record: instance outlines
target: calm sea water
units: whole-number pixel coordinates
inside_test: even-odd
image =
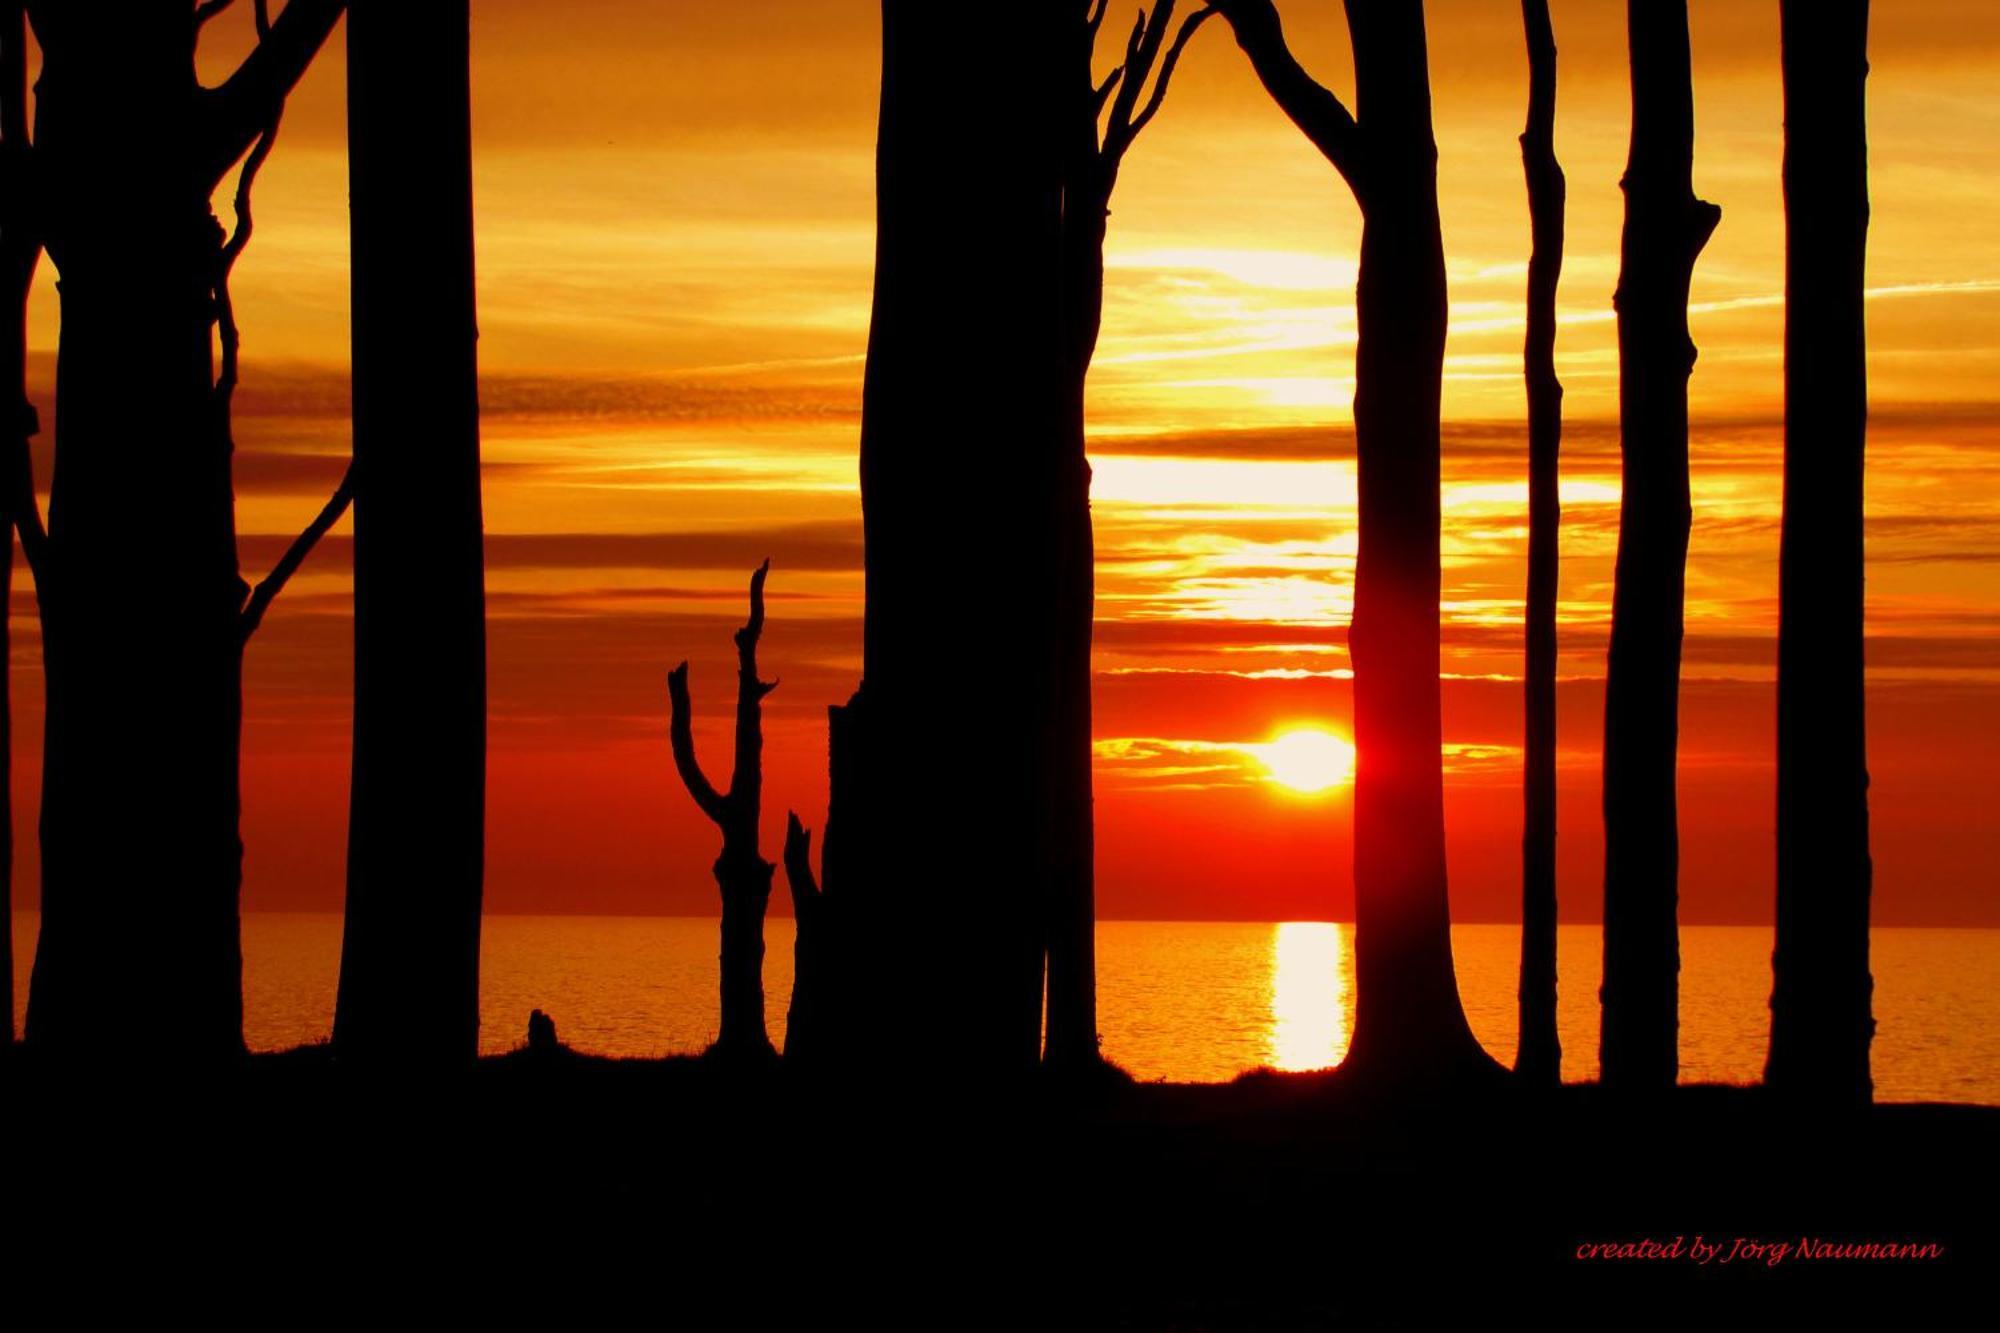
[[[1347,1044],[1353,975],[1352,926],[1326,923],[1103,922],[1098,929],[1100,1023],[1105,1053],[1142,1079],[1218,1081],[1259,1066],[1307,1070],[1337,1063]],[[590,1052],[647,1056],[700,1050],[715,1033],[717,927],[713,919],[490,916],[483,927],[482,1048],[495,1053],[521,1043],[533,1007],[551,1012],[565,1041]],[[1881,929],[1874,933],[1877,1027],[1873,1063],[1879,1099],[2000,1102],[2000,930]],[[1694,926],[1682,929],[1681,1067],[1683,1080],[1750,1082],[1760,1077],[1768,1028],[1770,928]],[[331,1029],[341,930],[339,916],[255,914],[244,918],[246,1035],[253,1050],[279,1049],[325,1038]],[[1516,1042],[1517,926],[1469,924],[1453,930],[1460,989],[1474,1031],[1494,1057],[1511,1064]],[[1566,1078],[1595,1077],[1600,934],[1592,925],[1561,930],[1560,1030]],[[771,1035],[781,1042],[791,979],[791,921],[769,921],[766,981]],[[16,1014],[22,1013],[37,917],[15,913]]]

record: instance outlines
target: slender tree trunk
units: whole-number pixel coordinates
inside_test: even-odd
[[[985,1075],[1031,1067],[1040,1052],[1044,897],[1038,879],[1043,809],[1036,768],[1055,720],[1046,713],[1057,661],[1044,584],[1022,574],[1055,539],[1048,526],[1058,448],[1060,167],[1052,136],[1060,15],[1054,6],[1028,6],[996,26],[983,10],[911,0],[884,0],[876,276],[863,403],[861,482],[867,555],[863,706],[851,720],[856,791],[840,792],[844,923],[855,1004],[845,1035],[855,1056],[895,1069],[919,1054],[937,1072]],[[964,854],[970,828],[994,829],[976,857]]]
[[[1054,589],[1049,601],[1057,659],[1048,711],[1053,720],[1042,766],[1046,805],[1043,835],[1047,897],[1048,1014],[1045,1059],[1052,1068],[1088,1068],[1100,1060],[1096,1022],[1091,662],[1094,609],[1094,539],[1090,508],[1091,471],[1086,451],[1086,386],[1102,323],[1105,275],[1104,251],[1111,200],[1124,155],[1161,107],[1184,47],[1214,11],[1200,8],[1174,29],[1175,0],[1158,0],[1140,12],[1115,75],[1102,88],[1094,83],[1093,60],[1098,32],[1108,10],[1105,0],[1070,0],[1061,65],[1062,84],[1057,142],[1062,170],[1062,220],[1059,253],[1062,320],[1061,419],[1045,577]]]
[[[5,413],[5,461],[0,464],[0,505],[4,505],[5,531],[0,532],[0,886],[4,886],[4,937],[0,937],[0,989],[5,995],[7,1044],[14,1041],[15,1021],[12,920],[13,860],[11,641],[11,605],[15,526],[22,521],[16,480],[21,474],[37,424],[26,386],[26,318],[33,273],[39,259],[40,241],[32,235],[28,207],[28,123],[26,107],[26,14],[21,0],[11,0],[0,8],[0,191],[0,273],[4,273],[7,309],[0,325],[5,340],[0,355],[10,382],[0,398],[0,413]]]
[[[1563,255],[1566,185],[1553,145],[1557,54],[1547,0],[1523,0],[1531,85],[1527,123],[1521,141],[1532,228],[1524,357],[1529,426],[1529,541],[1526,610],[1526,706],[1522,936],[1517,1072],[1532,1082],[1552,1086],[1560,1081],[1561,1053],[1557,1030],[1556,772],[1556,607],[1558,594],[1559,458],[1563,388],[1555,371],[1556,297]]]
[[[347,910],[333,1043],[343,1059],[436,1064],[471,1061],[477,1050],[485,760],[485,646],[468,81],[469,21],[467,0],[411,5],[358,0],[349,7],[348,50],[353,289],[355,502],[355,715]]]
[[[697,806],[716,824],[723,837],[723,849],[713,867],[721,898],[720,1031],[714,1052],[730,1060],[766,1060],[774,1054],[766,1030],[762,979],[765,919],[775,866],[762,858],[759,849],[762,779],[762,699],[777,686],[758,679],[756,653],[765,618],[764,587],[769,568],[768,560],[750,579],[750,619],[734,636],[739,658],[733,770],[727,792],[718,792],[703,773],[694,749],[687,662],[682,662],[669,676],[672,752],[678,772]],[[793,855],[789,828],[787,856]]]
[[[1784,181],[1787,214],[1786,431],[1778,674],[1778,881],[1771,1041],[1765,1081],[1778,1091],[1832,1101],[1865,1102],[1873,1095],[1868,1055],[1873,1032],[1869,954],[1870,860],[1863,645],[1863,475],[1867,406],[1863,288],[1868,218],[1865,91],[1868,0],[1781,3],[1786,139]]]
[[[246,591],[237,571],[227,435],[215,429],[209,290],[221,243],[197,156],[201,142],[188,5],[139,6],[106,23],[77,6],[31,7],[44,58],[37,103],[37,181],[46,247],[61,276],[56,445],[47,558],[59,586],[43,588],[47,712],[42,823],[43,915],[27,1019],[27,1039],[49,1049],[205,1058],[241,1051],[237,733],[241,714],[236,620]]]
[[[1606,851],[1601,1051],[1602,1082],[1630,1091],[1669,1087],[1675,1082],[1678,991],[1676,752],[1685,568],[1690,521],[1687,384],[1696,357],[1686,314],[1693,265],[1720,217],[1719,209],[1696,198],[1692,191],[1693,113],[1686,0],[1628,0],[1633,112],[1619,286],[1615,298],[1619,342],[1623,486],[1606,693],[1603,799]]]
[[[1063,127],[1064,192],[1060,252],[1064,350],[1060,404],[1062,419],[1049,559],[1055,591],[1050,603],[1057,659],[1047,760],[1047,1013],[1045,1059],[1053,1067],[1082,1068],[1098,1060],[1095,976],[1094,807],[1092,760],[1092,649],[1094,606],[1094,537],[1090,507],[1091,471],[1086,454],[1086,382],[1101,323],[1107,217],[1116,164],[1101,159],[1091,65],[1095,28],[1085,26],[1080,39],[1066,45],[1066,59],[1077,64],[1063,85],[1068,110]]]

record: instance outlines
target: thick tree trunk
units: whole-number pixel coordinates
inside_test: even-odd
[[[42,824],[43,914],[26,1026],[29,1042],[66,1053],[111,1049],[141,1057],[210,1058],[241,1052],[237,739],[240,715],[237,621],[245,590],[237,570],[228,444],[214,411],[210,293],[221,236],[209,207],[188,5],[138,6],[105,23],[80,6],[31,7],[44,58],[37,104],[38,185],[45,243],[61,279],[56,448],[43,598],[47,710]]]
[[[1781,3],[1786,140],[1784,182],[1787,215],[1786,436],[1778,672],[1778,868],[1772,1028],[1766,1082],[1776,1090],[1832,1101],[1867,1102],[1872,1094],[1868,1051],[1874,1030],[1869,965],[1870,860],[1863,648],[1863,473],[1867,409],[1863,287],[1868,218],[1865,93],[1868,0],[1836,0],[1810,5]]]
[[[1555,371],[1556,297],[1563,255],[1566,184],[1553,147],[1557,55],[1547,0],[1523,0],[1531,85],[1527,123],[1521,141],[1532,228],[1524,356],[1529,428],[1529,537],[1526,618],[1522,947],[1516,1070],[1525,1079],[1544,1086],[1559,1083],[1561,1052],[1557,1032],[1556,772],[1556,608],[1558,592],[1559,458],[1563,388]]]
[[[485,759],[485,646],[468,81],[468,4],[457,0],[414,6],[359,0],[349,8],[348,51],[353,293],[355,502],[355,710],[347,911],[333,1044],[343,1059],[436,1064],[471,1061],[477,1049]]]
[[[1452,959],[1444,836],[1440,682],[1441,494],[1441,378],[1448,313],[1422,0],[1347,0],[1358,93],[1354,115],[1300,67],[1287,48],[1270,0],[1225,0],[1219,5],[1270,94],[1349,182],[1364,218],[1358,283],[1355,418],[1359,504],[1359,540],[1350,646],[1354,669],[1356,965],[1355,1024],[1345,1068],[1364,1080],[1400,1086],[1439,1083],[1496,1072],[1464,1020]]]
[[[1687,384],[1696,357],[1686,318],[1692,267],[1719,219],[1719,210],[1692,194],[1693,116],[1686,0],[1628,0],[1633,115],[1619,284],[1615,297],[1619,342],[1623,490],[1606,692],[1603,804],[1605,831],[1604,959],[1600,1063],[1605,1085],[1628,1090],[1658,1089],[1675,1082],[1678,990],[1676,746],[1685,567],[1690,522]]]
[[[1031,1067],[1040,1052],[1044,896],[1038,885],[1043,808],[1036,768],[1055,722],[1047,713],[1058,655],[1049,633],[1048,589],[1023,572],[1054,539],[1048,527],[1058,446],[1060,167],[1052,138],[1060,16],[1054,6],[1032,6],[995,25],[983,10],[911,0],[884,0],[876,277],[863,404],[861,482],[867,555],[864,666],[865,727],[854,728],[856,791],[834,796],[851,814],[842,828],[842,894],[857,1006],[844,1033],[856,1057],[906,1069],[917,1056],[941,1072],[981,1076]],[[968,827],[995,829],[976,858],[964,855]]]
[[[1360,197],[1364,218],[1358,286],[1355,418],[1360,525],[1351,641],[1357,761],[1354,808],[1357,996],[1351,1060],[1356,1071],[1446,1073],[1487,1063],[1462,1015],[1451,951],[1444,841],[1440,681],[1441,383],[1447,304],[1422,4],[1354,3],[1347,6],[1355,54],[1358,120],[1371,143]]]

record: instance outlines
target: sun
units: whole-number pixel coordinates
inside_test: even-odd
[[[1242,747],[1264,764],[1270,781],[1297,792],[1311,794],[1350,784],[1354,775],[1355,751],[1350,741],[1328,732],[1309,728],[1290,731],[1270,742]]]

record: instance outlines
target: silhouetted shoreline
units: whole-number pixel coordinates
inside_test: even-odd
[[[1330,1074],[1257,1074],[1209,1085],[1042,1078],[966,1091],[922,1084],[895,1101],[868,1087],[806,1084],[775,1063],[749,1072],[698,1057],[615,1059],[527,1048],[414,1082],[350,1072],[311,1047],[256,1057],[207,1082],[150,1078],[136,1068],[69,1078],[13,1060],[18,1207],[10,1211],[22,1260],[84,1232],[101,1237],[103,1262],[166,1261],[182,1247],[228,1245],[253,1270],[261,1256],[316,1263],[450,1241],[546,1280],[641,1283],[731,1272],[785,1274],[769,1299],[826,1313],[931,1310],[950,1327],[987,1318],[1103,1327],[1296,1327],[1334,1316],[1362,1297],[1405,1287],[1430,1299],[1461,1278],[1614,1286],[1695,1284],[1796,1291],[1859,1280],[1922,1283],[1976,1275],[1990,1253],[2000,1107],[1889,1103],[1845,1112],[1789,1109],[1759,1089],[1689,1084],[1658,1100],[1620,1100],[1591,1084],[1533,1093],[1503,1079],[1479,1094],[1410,1103]],[[1577,1259],[1578,1247],[1697,1237],[1726,1241],[1940,1246],[1938,1257],[1733,1264]],[[112,1240],[104,1221],[157,1207],[173,1220]]]

